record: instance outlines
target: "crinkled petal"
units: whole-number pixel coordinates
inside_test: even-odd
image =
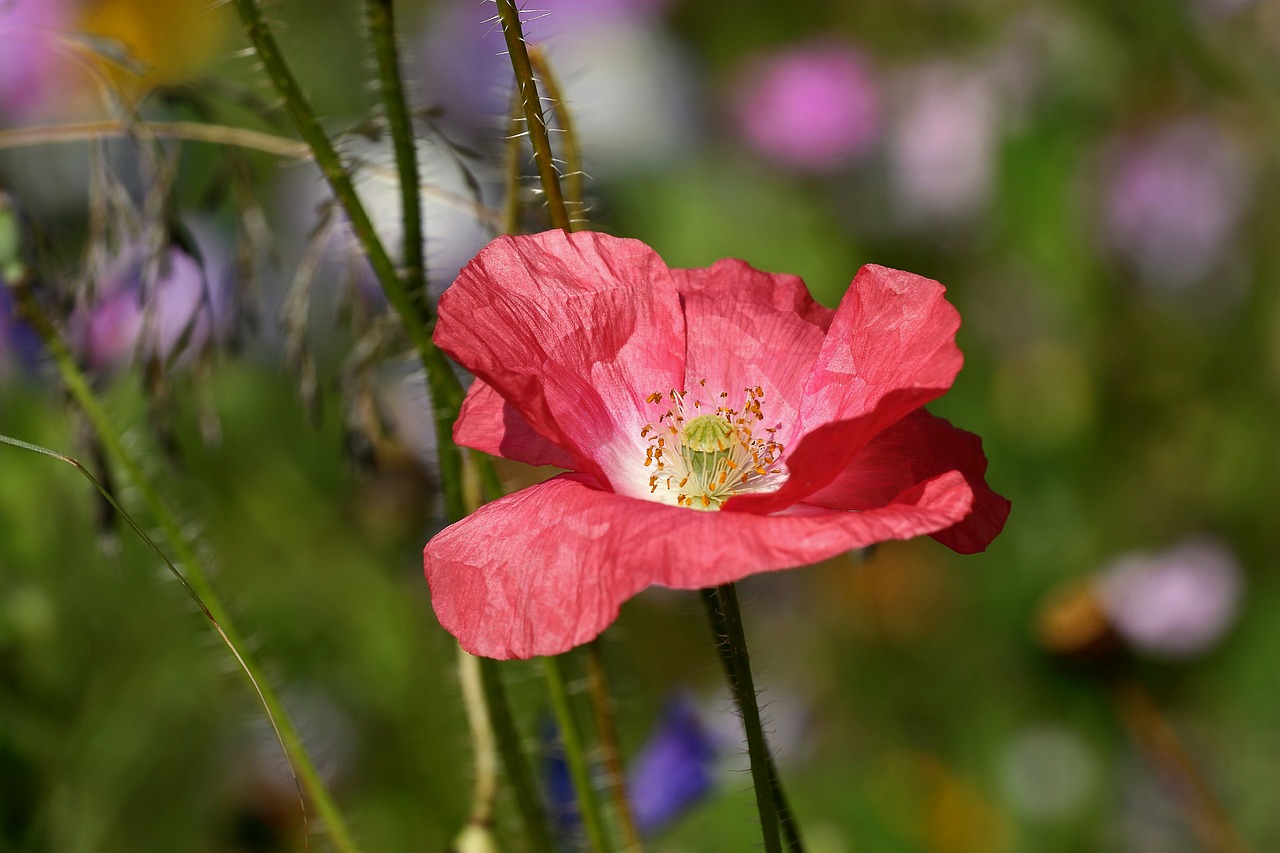
[[[588,469],[606,482],[621,458],[643,457],[643,442],[635,432],[646,419],[644,399],[653,389],[675,387],[683,380],[685,331],[678,298],[668,269],[654,251],[638,241],[589,232],[569,233],[551,231],[522,237],[498,237],[469,262],[442,297],[434,339],[441,348],[491,386],[521,414],[534,431],[579,459],[593,462]]]
[[[857,513],[802,506],[778,516],[698,511],[624,497],[599,488],[599,483],[582,474],[566,474],[491,503],[437,535],[425,548],[424,566],[438,620],[470,652],[499,659],[558,654],[594,638],[616,618],[620,604],[650,584],[689,589],[720,585],[757,572],[808,564],[872,543],[936,532],[956,524],[969,513],[973,496],[963,476],[951,471],[903,492],[885,505]]]
[[[685,389],[696,396],[704,386],[709,397],[727,391],[731,407],[742,403],[743,388],[761,386],[766,402],[765,412],[771,426],[780,423],[789,429],[796,425],[805,384],[818,357],[835,312],[814,302],[800,277],[762,272],[739,260],[724,259],[705,269],[671,269],[684,309],[687,338]]]
[[[859,271],[839,307],[805,389],[801,407],[797,440],[791,439],[783,460],[790,477],[775,493],[737,497],[725,506],[739,512],[772,513],[803,500],[832,481],[877,433],[949,389],[963,362],[954,340],[960,316],[944,297],[945,290],[938,282],[905,272],[867,264]]]
[[[946,420],[919,409],[877,435],[829,485],[806,499],[806,503],[833,509],[862,509],[881,505],[912,485],[948,471],[958,471],[964,476],[974,495],[972,511],[962,522],[930,535],[939,542],[961,553],[974,553],[984,550],[1003,528],[1010,510],[1010,502],[993,491],[985,481],[987,462],[979,436],[955,427]]]
[[[457,444],[497,456],[536,466],[549,465],[567,469],[576,469],[582,467],[569,453],[538,433],[515,407],[502,398],[497,391],[478,378],[469,388],[453,431],[453,437]]]

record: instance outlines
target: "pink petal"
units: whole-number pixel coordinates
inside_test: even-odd
[[[536,432],[520,412],[482,380],[477,378],[469,388],[453,431],[454,443],[494,455],[536,466],[549,465],[567,469],[577,469],[583,464],[575,461],[570,454]]]
[[[686,590],[722,584],[759,572],[813,563],[850,549],[890,539],[904,539],[948,528],[969,514],[973,495],[961,474],[951,472],[911,488],[886,505],[862,512],[844,512],[804,506],[779,516],[697,511],[622,496],[603,490],[588,476],[569,473],[491,503],[437,535],[425,548],[424,565],[438,619],[470,653],[499,658],[522,658],[560,653],[598,636],[616,617],[621,603],[652,583]]]
[[[644,456],[644,444],[637,431],[649,419],[643,399],[655,390],[679,387],[684,373],[684,327],[677,295],[667,268],[651,249],[638,241],[589,232],[570,234],[552,230],[537,235],[498,237],[470,261],[440,300],[440,318],[433,338],[440,347],[482,379],[518,410],[534,431],[581,459],[593,461],[588,469],[607,482],[608,472]]]
[[[709,398],[726,391],[733,406],[740,404],[744,387],[763,387],[766,417],[771,426],[779,422],[792,429],[797,421],[804,387],[816,361],[834,312],[814,302],[800,277],[762,272],[739,260],[725,259],[706,269],[671,269],[683,305],[687,332],[686,390],[696,394],[704,379]]]
[[[725,508],[741,512],[772,513],[800,501],[830,483],[874,435],[949,389],[964,360],[954,341],[960,315],[944,298],[945,289],[938,282],[909,273],[868,264],[859,271],[836,313],[814,369],[806,384],[797,431],[783,459],[790,477],[776,493],[735,497]]]
[[[953,426],[947,421],[919,409],[877,435],[829,485],[806,499],[806,503],[833,509],[861,509],[880,506],[912,485],[948,471],[959,471],[966,479],[974,495],[973,510],[961,523],[930,535],[941,543],[961,553],[974,553],[984,550],[1003,528],[1010,510],[1010,503],[991,489],[984,479],[987,463],[979,436]]]

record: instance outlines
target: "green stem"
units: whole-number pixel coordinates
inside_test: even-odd
[[[591,848],[598,853],[610,850],[600,807],[593,784],[585,750],[577,720],[570,703],[559,657],[552,656],[541,658],[550,699],[564,750],[565,757]]]
[[[512,786],[525,828],[525,838],[532,853],[551,853],[553,846],[548,832],[546,819],[533,777],[520,743],[520,736],[509,707],[498,661],[486,658],[477,658],[491,723],[508,778]]]
[[[186,569],[184,585],[192,592],[240,662],[242,669],[265,707],[289,756],[295,764],[299,781],[315,805],[336,848],[345,853],[358,853],[359,849],[307,752],[300,736],[279,699],[252,659],[240,651],[245,645],[230,621],[227,611],[214,591],[196,549],[185,533],[180,523],[143,472],[142,466],[120,438],[57,330],[35,305],[29,290],[23,286],[18,292],[22,315],[40,334],[69,392],[86,416],[110,458],[125,474],[161,529],[179,564]]]
[[[763,731],[735,585],[731,583],[712,589],[702,589],[701,593],[727,680],[742,716],[746,735],[754,788],[766,853],[781,853],[780,822],[774,792],[777,780],[770,771],[770,759]]]
[[[532,147],[552,226],[565,231],[572,230],[553,157],[546,121],[523,33],[518,10],[514,0],[496,0],[500,20],[523,108],[526,128]]]
[[[631,853],[640,853],[643,848],[633,817],[627,793],[625,775],[618,742],[613,703],[609,688],[606,668],[603,659],[601,638],[597,637],[587,645],[587,667],[588,689],[605,766],[606,778],[623,844],[623,849]]]
[[[276,91],[283,101],[300,134],[309,147],[318,166],[345,212],[379,283],[392,306],[397,311],[426,371],[435,411],[436,443],[447,518],[458,520],[465,514],[462,486],[461,454],[451,440],[452,425],[463,399],[463,389],[445,357],[432,343],[429,330],[433,319],[427,300],[414,298],[400,278],[355,189],[349,173],[289,68],[278,45],[255,0],[233,0],[246,32]]]
[[[523,140],[524,134],[519,132],[519,125],[523,112],[523,105],[518,91],[513,95],[509,122],[505,157],[506,179],[506,193],[503,211],[504,233],[515,234],[520,231],[521,207],[520,195],[523,173],[522,164]]]
[[[423,246],[423,223],[419,188],[420,182],[414,134],[406,103],[399,65],[392,0],[367,0],[366,4],[379,75],[383,103],[393,143],[398,172],[401,195],[403,234],[403,276],[410,296],[416,303],[427,304],[426,271]]]

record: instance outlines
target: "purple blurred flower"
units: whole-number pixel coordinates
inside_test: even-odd
[[[642,834],[652,835],[668,825],[709,792],[713,784],[712,768],[717,751],[699,716],[696,705],[687,696],[679,695],[668,702],[655,729],[633,761],[628,776],[628,791],[637,827]]]
[[[26,119],[38,113],[49,104],[50,96],[55,93],[68,67],[66,51],[58,46],[59,33],[70,28],[74,13],[74,4],[65,0],[0,0],[0,119]]]
[[[1185,118],[1112,142],[1106,155],[1105,178],[1105,223],[1108,241],[1118,256],[1134,268],[1142,282],[1178,292],[1204,280],[1225,259],[1232,237],[1242,215],[1248,180],[1243,154],[1217,126],[1202,118]]]
[[[836,168],[867,154],[879,138],[882,123],[879,92],[860,52],[848,45],[827,41],[818,41],[753,59],[744,76],[744,81],[734,94],[733,114],[740,133],[755,150],[785,167],[823,172]]]
[[[965,218],[982,209],[992,188],[1000,115],[999,96],[993,81],[981,72],[948,63],[934,63],[909,71],[897,86],[899,102],[890,132],[888,152],[890,175],[900,213],[909,223]]]
[[[109,371],[125,366],[137,356],[147,359],[182,359],[224,338],[229,329],[231,288],[225,265],[225,248],[206,238],[191,252],[173,243],[155,263],[149,263],[147,248],[136,242],[122,250],[96,284],[94,302],[78,310],[74,328],[82,356],[90,368]]]
[[[1119,634],[1137,650],[1159,657],[1186,658],[1205,652],[1221,638],[1234,622],[1242,596],[1243,577],[1234,555],[1219,541],[1208,538],[1195,538],[1157,554],[1133,554],[1122,556],[1108,568],[1098,582],[1099,596],[1110,620]]]

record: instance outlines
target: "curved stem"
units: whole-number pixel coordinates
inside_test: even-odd
[[[563,134],[563,151],[565,167],[565,203],[570,214],[570,230],[579,230],[584,212],[583,173],[581,152],[572,114],[562,96],[560,87],[543,50],[534,44],[528,47],[529,58],[534,71],[540,79],[554,108],[558,125]]]
[[[598,853],[610,850],[598,801],[577,720],[570,703],[559,657],[545,657],[541,659],[550,699],[564,749],[564,753],[591,848]]]
[[[310,796],[336,848],[345,853],[358,853],[358,848],[341,813],[330,796],[297,731],[283,705],[252,659],[239,650],[246,646],[230,621],[227,610],[215,593],[199,555],[176,517],[144,474],[142,466],[126,446],[108,418],[57,330],[36,307],[28,289],[20,286],[18,296],[23,316],[40,334],[71,396],[85,414],[111,460],[122,470],[161,529],[179,564],[186,568],[185,576],[179,575],[183,585],[199,603],[239,662],[244,673],[262,702],[297,775],[300,785]]]
[[[742,716],[750,760],[753,783],[765,849],[769,853],[781,853],[780,821],[774,792],[779,782],[770,768],[771,762],[763,730],[735,585],[731,583],[712,589],[702,589],[701,593],[727,680]]]
[[[519,16],[514,0],[495,0],[523,108],[526,128],[532,147],[552,226],[565,231],[572,230],[553,157],[547,126]]]

